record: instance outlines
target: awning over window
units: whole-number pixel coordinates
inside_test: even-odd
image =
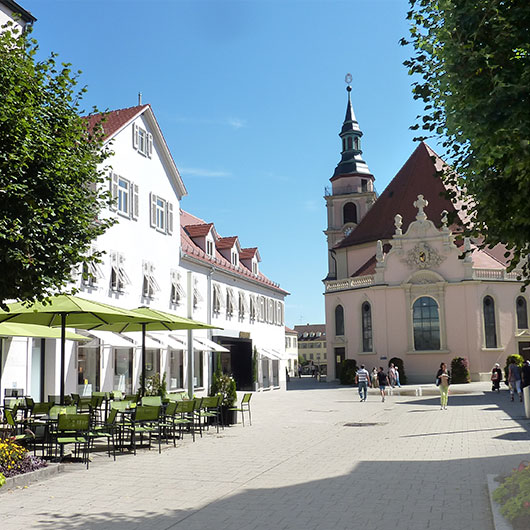
[[[230,350],[208,339],[201,337],[194,337],[194,348],[195,348],[201,351],[227,352],[231,351]]]
[[[163,347],[178,350],[184,350],[187,348],[187,344],[186,339],[173,335],[165,333],[148,333],[147,335],[161,343]]]
[[[269,350],[262,348],[258,348],[258,352],[259,352],[261,356],[272,360],[281,360],[282,358],[280,354],[274,350]]]
[[[146,349],[163,349],[164,345],[159,341],[154,339],[147,334],[146,333],[145,339],[145,343]],[[135,342],[132,346],[136,345],[137,347],[141,347],[142,343],[142,333],[124,333],[120,334],[130,339]]]
[[[91,331],[81,331],[82,334],[100,339],[104,344],[112,347],[127,348],[131,348],[135,346],[135,342],[132,340],[128,340],[120,335],[109,331],[89,330]]]

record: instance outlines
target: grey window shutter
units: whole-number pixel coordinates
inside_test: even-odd
[[[150,223],[151,227],[155,227],[156,229],[156,206],[157,196],[153,193],[151,191],[150,196]]]
[[[138,185],[136,184],[131,183],[131,215],[133,220],[137,220],[139,215],[139,192]]]
[[[170,201],[167,204],[167,233],[171,235],[173,232],[173,205]]]
[[[132,126],[133,138],[133,148],[138,149],[139,139],[139,126],[135,123],[134,122]]]
[[[116,173],[112,172],[111,171],[109,180],[110,182],[110,190],[111,196],[114,202],[113,203],[110,207],[112,211],[117,211],[117,206],[115,201],[117,200],[118,194],[118,176]]]
[[[147,154],[150,159],[152,155],[153,145],[153,135],[150,133],[148,133],[148,141]]]

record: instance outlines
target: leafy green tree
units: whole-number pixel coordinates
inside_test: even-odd
[[[414,98],[424,101],[424,114],[413,128],[422,128],[424,135],[420,138],[439,137],[451,168],[446,168],[443,175],[450,190],[448,194],[454,201],[464,201],[462,208],[469,218],[463,222],[466,235],[482,238],[482,247],[504,242],[510,251],[505,256],[511,258],[510,271],[529,253],[530,230],[530,2],[526,0],[409,0],[411,7],[407,17],[411,22],[410,39],[402,39],[402,45],[413,44],[414,56],[405,63],[411,75],[418,74],[423,79],[413,84]],[[523,260],[522,269],[527,277],[529,270],[528,263]]]
[[[86,119],[80,118],[80,102],[86,88],[76,89],[79,72],[73,73],[68,63],[57,64],[55,53],[43,61],[36,59],[37,43],[28,34],[20,35],[9,23],[0,30],[0,268],[0,307],[9,299],[35,300],[65,289],[75,270],[86,270],[88,263],[98,259],[98,255],[86,256],[91,242],[112,224],[111,220],[100,219],[100,210],[111,201],[106,186],[102,187],[105,172],[100,168],[111,152],[103,146],[103,130],[101,124],[89,132]]]

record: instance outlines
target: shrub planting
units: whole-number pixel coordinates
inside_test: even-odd
[[[339,378],[341,384],[346,385],[354,385],[355,376],[357,371],[357,362],[353,359],[345,359],[341,364]]]
[[[520,530],[527,529],[530,518],[530,464],[524,461],[518,468],[513,470],[512,474],[507,477],[502,481],[500,486],[493,492],[493,499],[501,505],[501,512],[503,516],[511,522],[515,530]]]
[[[462,383],[470,383],[471,381],[469,370],[469,362],[467,358],[461,357],[455,357],[451,362],[451,383],[455,384]]]

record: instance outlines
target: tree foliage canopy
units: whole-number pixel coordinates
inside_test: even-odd
[[[73,73],[68,63],[57,64],[55,53],[43,61],[36,61],[37,43],[26,34],[19,36],[10,24],[2,28],[0,38],[0,306],[8,299],[35,300],[64,289],[72,278],[73,271],[82,264],[98,259],[97,255],[87,256],[91,241],[104,232],[112,222],[99,219],[100,209],[110,202],[109,194],[100,186],[104,178],[101,166],[111,152],[103,147],[102,127],[88,132],[86,121],[80,117],[80,101],[86,89],[76,89],[78,72]]]
[[[410,0],[411,8],[407,17],[411,21],[410,38],[401,40],[402,45],[413,44],[414,56],[405,63],[411,75],[419,74],[423,80],[413,84],[414,98],[424,101],[424,114],[413,128],[422,128],[423,138],[436,137],[441,138],[447,160],[452,168],[443,175],[451,190],[448,195],[454,200],[463,200],[468,219],[464,222],[465,234],[484,238],[481,246],[492,246],[502,242],[511,250],[511,270],[529,253],[530,233],[530,2],[526,0]],[[523,266],[525,277],[529,274],[528,262]]]

